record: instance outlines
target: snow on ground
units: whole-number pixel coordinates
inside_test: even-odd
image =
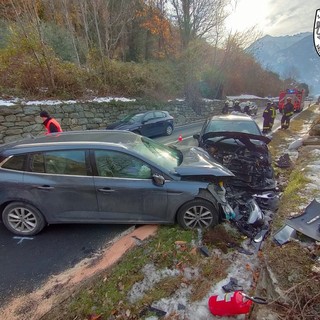
[[[8,99],[6,100],[0,99],[0,106],[13,106],[18,104],[25,105],[53,105],[68,104],[72,104],[79,103],[82,101],[72,100],[37,100],[27,101],[23,99],[14,98],[12,99]],[[120,101],[125,102],[136,101],[136,99],[130,99],[122,97],[101,97],[97,98],[96,96],[96,98],[89,100],[84,101],[87,102],[94,102],[98,103],[114,101]]]

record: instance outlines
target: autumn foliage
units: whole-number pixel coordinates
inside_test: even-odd
[[[165,4],[171,1],[155,0],[54,0],[0,0],[0,29],[3,36],[0,40],[0,80],[2,92],[26,96],[67,97],[71,98],[84,96],[89,92],[96,94],[121,94],[131,96],[164,99],[180,96],[185,96],[193,101],[202,95],[208,98],[222,98],[226,95],[249,93],[261,96],[276,95],[282,86],[282,82],[276,74],[263,70],[234,38],[217,42],[213,45],[195,30],[188,34],[188,42],[175,21],[171,19]],[[207,90],[201,90],[202,85]]]

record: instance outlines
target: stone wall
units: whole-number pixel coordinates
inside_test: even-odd
[[[122,118],[129,113],[137,111],[150,110],[167,110],[175,119],[175,125],[177,126],[202,120],[211,115],[220,114],[223,105],[223,101],[214,100],[216,101],[206,101],[202,107],[200,113],[195,113],[193,109],[186,106],[184,102],[180,101],[173,101],[163,105],[146,105],[137,102],[121,103],[114,102],[108,103],[98,103],[98,102],[52,105],[25,105],[19,104],[12,106],[0,106],[0,144],[22,139],[26,137],[41,135],[45,132],[44,128],[42,124],[42,120],[39,116],[40,110],[46,110],[55,118],[60,122],[64,131],[78,130],[105,129],[107,125],[116,121]]]

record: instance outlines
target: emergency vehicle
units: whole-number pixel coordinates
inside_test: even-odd
[[[279,98],[278,108],[280,113],[282,113],[283,108],[287,101],[285,100],[290,96],[292,100],[292,104],[294,105],[294,112],[299,112],[303,110],[304,104],[304,93],[305,93],[304,89],[300,90],[296,89],[288,89],[280,91]]]

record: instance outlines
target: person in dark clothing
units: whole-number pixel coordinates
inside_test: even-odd
[[[56,132],[62,132],[62,129],[58,121],[51,117],[49,113],[46,111],[41,111],[40,113],[40,117],[41,117],[43,121],[43,125],[44,125],[46,129],[46,133],[44,134],[48,134]]]
[[[281,129],[288,129],[290,124],[290,120],[294,112],[294,106],[291,101],[292,101],[291,97],[288,97],[287,99],[287,103],[284,105],[282,118],[281,119]]]
[[[246,114],[251,116],[250,107],[250,102],[247,102],[244,107],[243,112],[246,113]]]
[[[274,121],[274,120],[276,116],[276,112],[275,105],[270,102],[268,102],[266,107],[263,113],[263,117],[264,119],[263,124],[263,128],[262,133],[266,134],[270,132],[272,128]]]
[[[224,105],[222,109],[222,114],[228,114],[229,112],[229,102],[230,101],[226,100]]]
[[[239,101],[235,101],[234,108],[233,106],[234,111],[239,112],[241,112],[241,109]]]

